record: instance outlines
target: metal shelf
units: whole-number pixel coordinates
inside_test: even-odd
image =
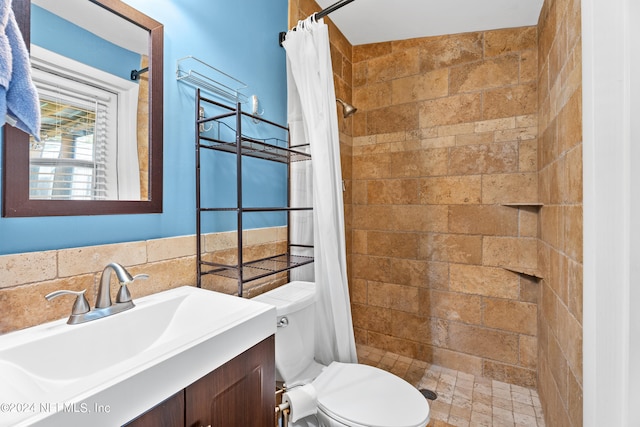
[[[244,103],[248,101],[248,97],[240,92],[248,87],[245,83],[197,58],[193,56],[187,56],[177,60],[176,65],[176,80],[189,84],[195,87],[203,89],[210,93],[231,101]]]
[[[286,253],[278,255],[248,262],[242,265],[242,281],[245,283],[279,273],[288,271],[294,268],[314,262],[313,257],[310,257]],[[204,261],[200,261],[203,266],[215,267],[212,270],[202,271],[202,275],[210,274],[238,280],[240,279],[240,268],[236,265],[225,265]]]
[[[241,142],[241,155],[251,157],[283,163],[289,163],[299,161],[309,160],[312,157],[306,153],[274,145],[261,140],[246,137],[242,137]],[[237,144],[234,142],[230,142],[204,136],[200,136],[200,147],[213,150],[236,154],[237,152]]]
[[[293,162],[310,160],[312,156],[304,151],[309,145],[289,146],[289,128],[255,115],[244,113],[239,102],[233,107],[202,96],[199,88],[196,92],[196,121],[196,220],[197,286],[202,287],[202,275],[214,275],[236,280],[238,284],[238,296],[242,297],[245,283],[288,271],[313,262],[313,256],[295,255],[291,253],[295,247],[312,248],[312,246],[292,244],[290,230],[287,236],[287,246],[286,253],[245,262],[243,251],[243,217],[245,213],[282,211],[287,212],[288,218],[287,224],[291,224],[292,212],[313,210],[309,207],[245,207],[242,195],[242,156],[251,157],[263,160],[287,164],[289,178],[290,174],[289,165]],[[228,153],[236,156],[236,207],[206,207],[201,205],[201,185],[200,176],[202,164],[201,152],[204,150]],[[237,249],[235,266],[203,260],[208,254],[203,253],[201,244],[203,213],[234,212],[237,217]],[[243,134],[242,129],[245,118],[250,118],[254,125],[264,124],[271,138],[257,138]],[[203,103],[210,109],[223,112],[217,115],[205,117]],[[289,192],[287,198],[290,203]]]

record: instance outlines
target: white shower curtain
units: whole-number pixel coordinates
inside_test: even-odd
[[[357,362],[346,270],[346,252],[341,168],[336,105],[327,26],[322,20],[316,22],[313,16],[298,24],[296,31],[289,31],[283,44],[287,57],[287,73],[289,124],[292,130],[292,146],[301,143],[293,139],[303,135],[308,144],[312,158],[312,177],[314,271],[317,293],[316,316],[316,358],[320,363],[328,364],[332,361]],[[294,174],[308,181],[308,173],[302,164],[294,166]],[[293,232],[303,236],[306,231],[299,228]]]

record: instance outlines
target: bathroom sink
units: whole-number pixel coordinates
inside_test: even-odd
[[[265,304],[224,294],[186,286],[134,300],[135,308],[105,318],[77,325],[68,325],[64,319],[0,336],[0,406],[0,425],[101,425],[122,425],[269,336],[275,333],[275,308]]]

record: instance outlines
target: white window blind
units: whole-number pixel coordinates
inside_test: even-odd
[[[30,199],[140,200],[140,175],[137,148],[137,111],[139,87],[137,83],[105,72],[57,54],[35,45],[31,45],[32,78],[40,95],[42,116],[41,142],[37,144],[32,138],[30,158]]]
[[[88,98],[86,94],[97,91],[95,87],[88,88],[84,83],[69,80],[65,86],[61,86],[59,81],[55,83],[35,80],[40,96],[42,122],[41,129],[41,143],[31,140],[30,161],[30,199],[41,199],[103,200],[107,198],[107,166],[109,151],[108,137],[109,107],[109,93],[105,91],[101,97]]]

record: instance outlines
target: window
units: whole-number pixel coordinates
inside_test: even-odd
[[[31,199],[100,200],[106,200],[109,196],[108,191],[114,187],[107,183],[107,172],[109,152],[109,139],[114,139],[115,132],[108,130],[109,115],[117,114],[117,104],[112,101],[117,95],[65,77],[47,75],[39,78],[36,82],[40,98],[42,121],[40,143],[30,138],[30,178],[29,193]],[[88,92],[95,94],[93,99],[87,97]],[[55,84],[50,80],[58,80]]]
[[[32,76],[40,97],[41,111],[41,141],[30,138],[30,167],[29,198],[33,200],[140,200],[140,179],[136,139],[136,122],[130,119],[130,108],[137,108],[138,85],[61,56],[36,46],[32,46]]]

